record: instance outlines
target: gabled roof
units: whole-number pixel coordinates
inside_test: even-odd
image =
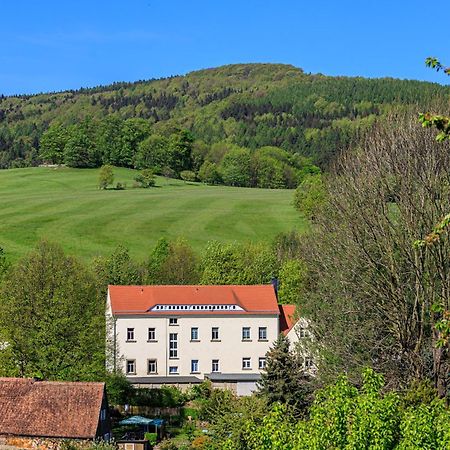
[[[171,314],[181,315],[254,314],[279,314],[276,295],[272,285],[165,285],[121,286],[109,285],[109,295],[113,315],[134,315],[138,314],[159,315]],[[187,310],[167,311],[150,311],[155,305],[236,305],[243,309],[239,311],[223,310],[201,310],[191,311]]]
[[[0,378],[0,434],[23,436],[94,439],[96,435],[104,392],[104,383],[84,382],[52,382],[18,378]]]
[[[295,313],[296,305],[285,305],[281,304],[277,306],[279,306],[280,316],[280,331],[286,336],[292,328],[293,328],[297,321],[295,317]]]

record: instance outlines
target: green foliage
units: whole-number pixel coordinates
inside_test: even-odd
[[[137,152],[135,156],[134,163],[135,167],[139,169],[151,168],[155,170],[156,173],[162,173],[162,168],[169,164],[168,140],[165,137],[155,134],[148,137],[139,144]]]
[[[144,435],[144,439],[148,441],[150,445],[154,446],[157,442],[157,433],[152,433],[146,432]]]
[[[316,392],[316,397],[310,411],[310,417],[296,422],[286,406],[275,403],[270,412],[261,420],[247,420],[247,432],[244,444],[230,437],[225,448],[254,450],[267,449],[304,450],[335,449],[362,450],[367,449],[391,450],[398,449],[448,449],[450,434],[450,414],[443,401],[437,400],[427,404],[420,404],[402,410],[400,394],[394,393],[383,393],[384,387],[383,377],[368,369],[363,374],[363,385],[359,390],[350,384],[347,378],[342,376],[335,383]]]
[[[252,175],[251,168],[251,156],[248,149],[240,148],[234,148],[225,154],[221,163],[220,172],[224,183],[231,186],[240,186],[247,187],[251,185],[251,179]]]
[[[156,179],[154,173],[152,169],[143,169],[140,173],[135,176],[135,181],[138,185],[139,187],[144,188],[149,188],[155,186],[156,182]]]
[[[0,296],[0,328],[6,341],[9,343],[6,355],[12,357],[13,368],[9,362],[5,366],[10,368],[9,376],[37,377],[56,380],[84,380],[101,379],[104,371],[104,298],[97,289],[95,277],[79,261],[72,257],[67,257],[59,246],[43,241],[27,256],[18,262],[7,274],[1,287]]]
[[[119,244],[109,257],[99,257],[94,260],[94,269],[102,286],[106,287],[108,284],[121,285],[126,285],[141,284],[143,276],[143,269],[133,261],[127,248]]]
[[[422,124],[423,127],[432,127],[436,128],[439,133],[436,135],[436,139],[438,142],[442,142],[450,138],[450,117],[442,115],[432,114],[428,112],[419,114],[419,120]],[[425,62],[426,66],[434,69],[438,72],[442,70],[446,74],[450,76],[450,67],[446,67],[442,65],[438,59],[433,57],[428,57]]]
[[[202,261],[201,265],[202,273],[200,281],[203,284],[262,284],[269,283],[273,277],[277,275],[278,269],[278,263],[274,254],[269,245],[261,244],[223,244],[217,241],[213,241],[208,243],[202,257]]]
[[[198,175],[199,180],[207,184],[213,185],[220,184],[222,180],[220,173],[215,163],[212,163],[206,160],[202,165],[199,170]]]
[[[314,220],[317,210],[326,202],[326,193],[321,174],[316,174],[312,175],[306,175],[295,191],[294,198],[294,206],[301,214],[309,219]]]
[[[150,152],[150,159],[146,161],[146,152],[137,158],[139,144],[153,134],[169,139],[174,127],[187,128],[204,147],[192,152],[191,167],[176,168],[177,173],[184,169],[198,171],[204,159],[219,164],[223,156],[213,151],[208,157],[204,146],[225,142],[254,150],[266,146],[278,146],[289,153],[313,158],[313,163],[327,166],[337,150],[345,147],[369,128],[375,119],[398,107],[407,108],[419,104],[423,110],[427,110],[436,97],[441,97],[444,106],[449,94],[449,88],[435,84],[404,80],[337,77],[304,74],[302,70],[289,65],[271,64],[237,64],[191,73],[186,76],[132,83],[118,83],[108,86],[32,96],[0,97],[0,167],[19,167],[40,164],[39,153],[58,163],[62,146],[50,144],[44,138],[44,133],[57,122],[67,128],[91,116],[97,123],[97,130],[91,138],[100,156],[94,159],[99,165],[108,163],[128,167],[134,163],[138,169],[169,166],[170,152],[160,153],[164,161],[160,161],[158,152]],[[75,167],[91,167],[92,161],[84,151],[80,141],[76,147],[72,141],[67,149],[66,161]],[[80,157],[76,157],[75,150],[80,150]]]
[[[194,172],[189,170],[185,170],[180,173],[180,178],[185,181],[195,182],[196,180],[196,176]]]
[[[278,298],[280,304],[300,304],[300,296],[307,277],[307,269],[305,263],[297,259],[292,259],[284,262],[281,266],[278,277],[279,281]]]
[[[199,281],[199,261],[191,246],[184,239],[179,239],[169,244],[167,254],[165,258],[161,263],[154,279],[157,284],[173,284],[177,285],[190,284],[197,284]]]
[[[55,123],[50,126],[43,134],[40,141],[40,157],[44,160],[56,164],[62,164],[64,161],[64,152],[68,137],[67,134],[67,130],[61,124]]]
[[[123,405],[129,403],[134,394],[134,389],[130,382],[126,378],[123,374],[119,373],[112,373],[107,375],[105,381],[109,404],[112,405]]]
[[[155,389],[140,388],[133,391],[134,395],[130,399],[130,404],[138,406],[147,406],[170,407],[174,407],[183,406],[186,401],[186,396],[182,391],[175,387],[171,386],[162,386],[161,388]]]
[[[304,374],[298,358],[290,349],[289,339],[281,333],[277,340],[269,350],[266,355],[266,366],[261,375],[261,380],[258,382],[259,394],[265,397],[269,404],[279,402],[290,406],[297,416],[304,413],[308,404],[309,390],[307,376]]]
[[[100,189],[107,189],[108,186],[113,184],[114,180],[114,178],[113,167],[109,165],[105,165],[103,166],[102,166],[99,172],[99,178],[98,185]]]

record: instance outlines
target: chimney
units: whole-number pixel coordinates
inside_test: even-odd
[[[274,277],[271,278],[271,283],[274,289],[277,300],[278,300],[278,294],[279,282],[278,278]]]

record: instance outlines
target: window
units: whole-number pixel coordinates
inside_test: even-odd
[[[263,341],[267,340],[267,327],[259,327],[259,332],[258,336],[259,340],[263,340]]]
[[[178,319],[176,318],[169,318],[169,325],[175,326],[173,325],[178,325]]]
[[[214,340],[219,340],[219,328],[217,327],[212,327],[212,332],[211,339]]]
[[[169,366],[169,374],[178,374],[178,366]]]
[[[191,373],[198,373],[199,371],[199,360],[191,360]]]
[[[198,327],[192,327],[191,330],[191,339],[192,341],[196,341],[200,339],[199,338]]]
[[[314,364],[313,365],[313,361],[311,357],[305,357],[304,362],[304,367],[307,369],[313,368]]]
[[[306,328],[307,327],[301,326],[299,330],[299,337],[302,338],[308,337],[308,332]]]
[[[266,365],[266,358],[264,357],[260,357],[258,363],[258,368],[261,369],[265,369]]]
[[[251,369],[251,358],[247,357],[243,357],[245,358],[242,358],[242,369],[246,370],[247,369]]]
[[[169,336],[169,358],[178,358],[178,342],[177,333],[170,333]]]
[[[127,341],[134,341],[134,328],[127,328]]]
[[[156,341],[156,332],[155,328],[148,328],[148,341]]]
[[[134,374],[136,373],[135,360],[127,360],[126,363],[126,373],[129,374]]]
[[[250,340],[250,327],[243,327],[242,330],[242,340]]]
[[[148,373],[151,374],[156,374],[157,372],[157,360],[155,359],[149,359],[148,362]]]
[[[213,359],[212,362],[212,370],[210,371],[215,372],[219,372],[219,360],[217,359]]]

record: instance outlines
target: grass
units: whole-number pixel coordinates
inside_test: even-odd
[[[295,229],[303,230],[307,225],[292,206],[293,191],[209,186],[198,183],[188,183],[178,180],[158,178],[156,187],[149,189],[138,189],[132,188],[135,171],[121,168],[115,168],[115,182],[127,183],[127,190],[101,190],[97,189],[98,169],[41,168],[0,170],[0,245],[13,260],[27,253],[39,239],[46,238],[60,243],[68,253],[77,255],[84,259],[111,253],[118,244],[126,245],[134,257],[142,259],[148,255],[156,241],[163,236],[172,239],[183,237],[197,250],[201,250],[209,240],[232,241],[270,241],[280,232]]]

